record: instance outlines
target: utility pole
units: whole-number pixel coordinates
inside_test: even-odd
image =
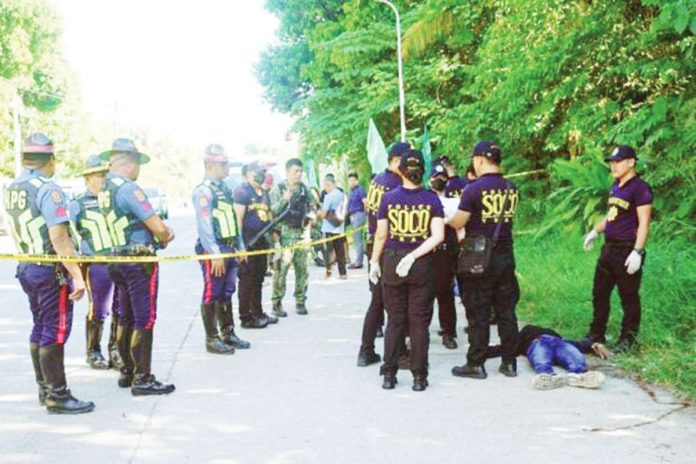
[[[404,84],[403,77],[403,69],[402,56],[401,39],[400,16],[398,10],[395,5],[388,0],[376,0],[379,2],[387,5],[392,9],[396,17],[397,50],[398,68],[399,93],[400,109],[401,142],[406,142],[405,106]]]
[[[21,149],[22,139],[22,135],[20,115],[22,104],[19,94],[16,94],[14,98],[14,108],[13,112],[14,130],[14,141],[15,163],[15,177],[19,177],[22,171]]]

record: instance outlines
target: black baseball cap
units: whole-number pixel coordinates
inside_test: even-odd
[[[477,143],[472,154],[472,157],[479,156],[483,156],[497,163],[501,162],[501,154],[499,146],[493,141],[484,140]]]
[[[405,153],[412,149],[408,142],[398,142],[392,145],[390,149],[388,158],[390,159],[397,156],[401,156]]]
[[[425,169],[425,163],[423,155],[421,151],[413,149],[410,149],[401,155],[400,165],[399,167],[401,171],[406,170],[410,168],[416,168]]]
[[[637,159],[636,153],[631,146],[625,145],[618,145],[609,157],[605,158],[605,162],[619,161],[627,159]]]
[[[446,169],[444,163],[441,162],[439,158],[438,158],[433,162],[431,163],[430,176],[431,178],[435,177],[439,175],[442,175],[446,177],[449,177]]]

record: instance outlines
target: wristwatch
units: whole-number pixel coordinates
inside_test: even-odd
[[[633,251],[637,252],[640,256],[644,256],[645,252],[645,250],[641,248],[637,247],[634,247]]]

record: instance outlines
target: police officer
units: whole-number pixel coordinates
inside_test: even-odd
[[[38,395],[40,404],[45,405],[49,413],[72,414],[86,413],[94,410],[94,403],[77,400],[67,387],[64,366],[64,345],[67,341],[71,330],[73,309],[73,301],[79,300],[84,294],[85,286],[79,266],[74,263],[21,263],[17,267],[17,278],[28,297],[33,319],[33,326],[30,338],[30,351],[39,391]],[[29,136],[25,142],[22,152],[23,173],[10,185],[6,193],[5,204],[11,231],[18,250],[24,254],[42,254],[66,256],[75,256],[76,252],[70,237],[69,218],[65,194],[50,178],[54,175],[56,164],[52,140],[42,133],[36,133]]]
[[[80,238],[80,252],[82,256],[108,255],[112,247],[111,239],[105,218],[101,213],[98,200],[98,195],[105,185],[109,164],[96,155],[92,155],[86,161],[83,171],[86,187],[86,191],[75,198],[69,205],[70,213]],[[120,363],[120,355],[108,362],[103,357],[100,346],[104,322],[114,304],[114,284],[109,274],[107,263],[84,263],[83,268],[89,301],[86,322],[86,361],[93,369],[108,369],[111,364]],[[112,321],[110,342],[115,343],[115,335],[118,318],[114,313]],[[108,352],[111,358],[111,345]]]
[[[584,247],[588,252],[599,234],[605,233],[605,243],[595,270],[593,293],[593,319],[588,337],[593,342],[604,343],[610,308],[610,297],[614,287],[617,286],[623,310],[622,328],[616,348],[617,352],[629,349],[635,344],[639,330],[641,307],[639,292],[642,275],[642,267],[651,218],[653,194],[650,187],[636,172],[637,156],[630,146],[622,145],[617,147],[606,161],[611,164],[611,174],[615,180],[611,188],[608,203],[608,214],[585,236]]]
[[[399,346],[407,331],[411,341],[411,352],[410,367],[414,378],[412,390],[421,391],[427,389],[429,333],[429,327],[433,311],[434,290],[432,278],[433,268],[432,251],[444,240],[444,214],[442,205],[436,194],[420,187],[425,170],[424,158],[420,151],[410,150],[401,156],[399,168],[403,179],[403,185],[385,194],[377,214],[378,221],[373,250],[371,255],[369,278],[373,284],[378,283],[381,275],[384,295],[384,305],[389,316],[385,336],[385,354],[382,372],[384,376],[383,389],[393,389],[397,383],[398,357]],[[405,324],[408,318],[408,330]]]
[[[202,183],[194,189],[192,199],[196,214],[198,234],[195,250],[197,254],[209,254],[232,253],[244,249],[234,205],[232,193],[223,180],[229,176],[229,159],[223,147],[217,144],[207,146],[204,153],[205,178]],[[208,352],[220,354],[232,354],[236,349],[248,349],[251,345],[246,341],[242,340],[235,334],[231,299],[236,289],[237,267],[237,260],[233,258],[200,261],[204,282],[201,309],[201,313],[206,335],[206,348]]]
[[[373,250],[374,236],[377,226],[377,213],[384,194],[402,185],[399,170],[402,154],[410,150],[410,143],[396,143],[390,149],[388,157],[388,165],[384,172],[378,174],[371,180],[368,190],[367,197],[364,201],[368,218],[368,234],[366,242],[366,249],[368,257],[372,255]],[[375,351],[374,343],[384,321],[384,308],[382,286],[381,281],[374,283],[370,282],[371,300],[364,318],[360,350],[359,351],[357,365],[361,368],[381,361],[380,357]],[[368,273],[370,264],[368,261]]]
[[[318,200],[302,181],[303,165],[301,159],[293,158],[286,162],[286,180],[278,184],[271,192],[271,210],[274,216],[278,217],[282,214],[283,218],[280,222],[280,247],[295,245],[304,240],[308,216],[312,212],[316,211]],[[286,318],[287,314],[282,308],[282,299],[286,292],[286,280],[289,267],[293,265],[295,273],[295,292],[296,312],[300,315],[308,315],[306,304],[308,275],[307,258],[308,252],[307,248],[302,247],[283,251],[281,259],[276,262],[276,267],[273,277],[273,290],[272,299],[274,316]]]
[[[463,190],[458,211],[449,224],[456,229],[466,226],[466,237],[485,236],[492,241],[498,228],[499,234],[492,251],[489,267],[481,274],[462,274],[464,289],[462,300],[466,308],[469,321],[469,346],[466,365],[452,368],[452,374],[456,376],[483,379],[488,377],[484,366],[489,339],[491,307],[495,307],[498,315],[498,332],[501,340],[502,360],[499,371],[510,378],[516,376],[516,355],[518,332],[515,307],[520,295],[518,283],[515,274],[515,265],[512,234],[513,221],[519,197],[516,186],[502,177],[500,166],[501,154],[498,145],[490,141],[481,141],[474,148],[472,162],[478,179]]]
[[[270,201],[269,196],[262,186],[266,178],[266,168],[258,162],[252,162],[243,169],[247,180],[234,190],[234,208],[241,226],[241,233],[248,251],[265,250],[270,248],[270,232],[260,235],[254,243],[250,243],[271,223]],[[251,255],[239,264],[239,310],[243,328],[264,328],[270,323],[278,323],[278,318],[263,313],[262,298],[262,287],[266,272],[268,260],[267,255]]]
[[[458,245],[457,232],[447,224],[445,230],[445,239],[433,252],[433,266],[435,289],[435,296],[438,306],[438,317],[440,325],[439,333],[442,337],[442,344],[448,349],[456,349],[458,345],[456,341],[456,329],[457,317],[453,290],[452,286],[456,272]],[[431,168],[430,183],[432,191],[437,194],[441,202],[457,202],[455,198],[446,199],[446,189],[449,177],[446,169],[442,162],[436,159]]]
[[[174,233],[154,211],[145,193],[135,182],[139,176],[141,164],[149,163],[150,157],[139,152],[133,140],[120,138],[114,141],[111,149],[100,154],[101,158],[111,163],[104,190],[99,195],[100,208],[107,221],[113,247],[111,253],[116,256],[154,256],[157,248],[165,248],[174,238]],[[153,343],[153,331],[157,313],[157,299],[159,279],[159,264],[155,263],[111,263],[108,268],[119,295],[118,302],[119,321],[117,331],[117,343],[123,364],[118,382],[120,388],[130,388],[133,396],[169,394],[175,390],[174,385],[160,383],[151,372],[151,363]]]

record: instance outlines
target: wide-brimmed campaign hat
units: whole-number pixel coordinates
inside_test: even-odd
[[[126,154],[138,158],[138,164],[145,164],[150,161],[150,157],[138,150],[135,144],[131,139],[125,138],[119,138],[114,140],[111,150],[104,151],[99,156],[102,160],[110,161],[112,156],[115,154]]]
[[[90,155],[85,162],[84,167],[82,173],[83,176],[103,172],[108,172],[110,167],[110,163],[104,160],[98,155]]]
[[[22,154],[41,155],[46,155],[46,156],[54,154],[54,148],[52,140],[43,133],[38,132],[30,135],[25,141],[22,150]]]
[[[206,147],[204,152],[203,159],[206,162],[229,163],[229,158],[225,150],[221,145],[217,144],[211,144]]]

